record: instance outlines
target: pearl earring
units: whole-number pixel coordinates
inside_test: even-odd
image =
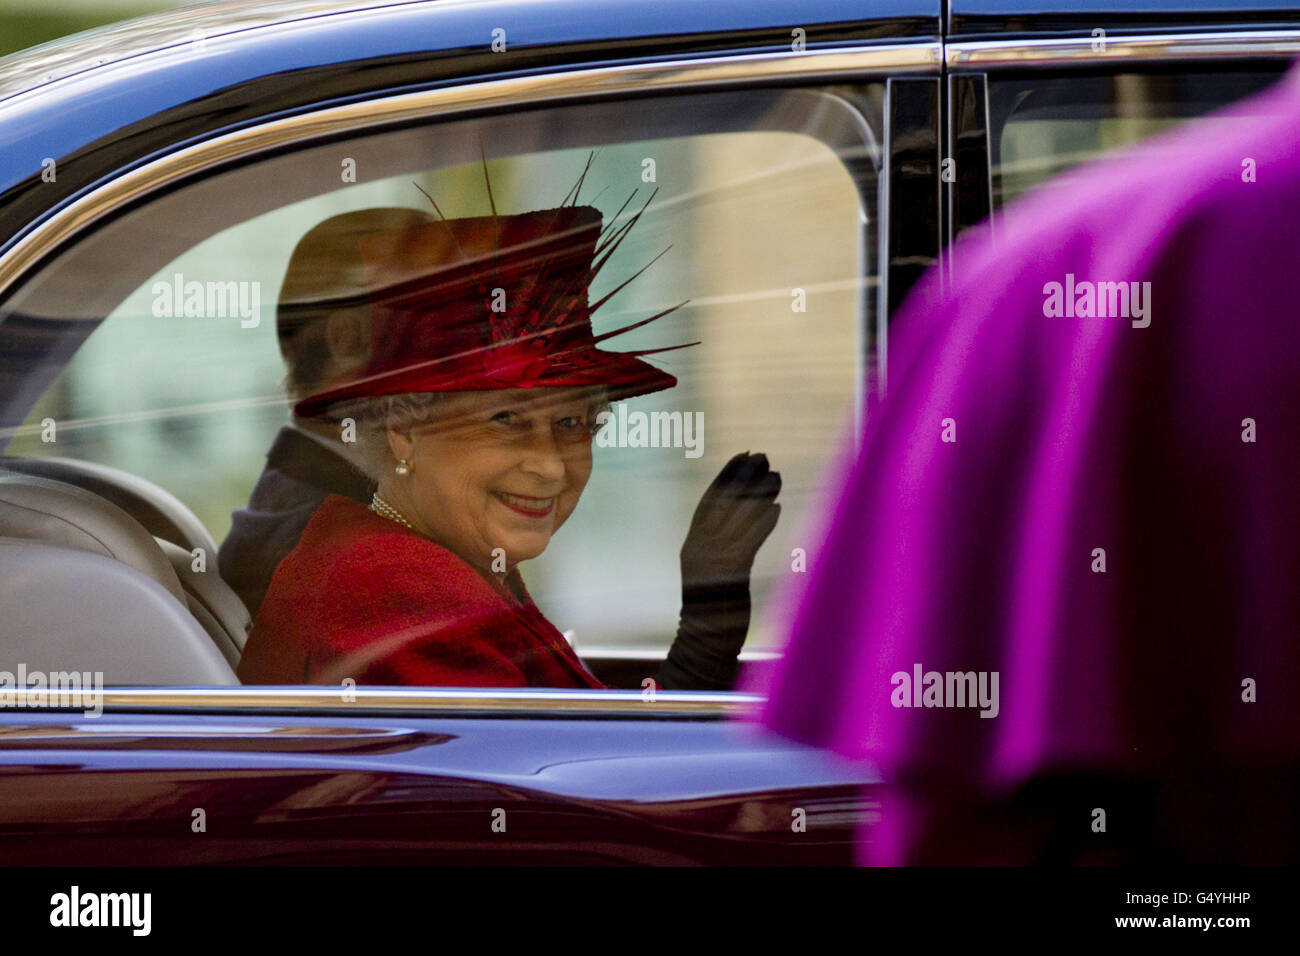
[[[399,460],[395,467],[395,473],[399,476],[407,476],[410,472],[410,465],[407,459],[404,458]]]

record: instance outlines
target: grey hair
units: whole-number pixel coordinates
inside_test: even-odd
[[[450,393],[408,393],[388,396],[367,397],[352,403],[346,412],[356,423],[357,446],[365,472],[373,480],[378,481],[386,475],[392,474],[396,461],[388,441],[389,427],[405,432],[431,420],[440,406],[446,403]]]
[[[357,447],[368,476],[376,481],[392,473],[396,461],[388,441],[389,429],[405,432],[428,423],[436,417],[439,409],[462,393],[431,393],[409,393],[360,399],[348,407],[345,413],[354,419],[356,426]],[[598,431],[597,416],[610,408],[608,389],[602,385],[591,389],[587,421],[593,432]]]

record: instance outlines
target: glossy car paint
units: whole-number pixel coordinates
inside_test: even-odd
[[[859,794],[860,772],[838,767],[816,752],[761,736],[750,727],[713,721],[366,717],[110,714],[92,720],[47,713],[7,717],[0,729],[0,842],[7,864],[119,865],[126,863],[357,864],[848,864],[853,828],[873,809],[870,797]],[[802,833],[791,825],[799,817],[807,824]]]

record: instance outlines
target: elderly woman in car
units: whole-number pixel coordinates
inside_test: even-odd
[[[576,507],[592,471],[592,444],[600,413],[611,401],[670,388],[677,380],[639,357],[648,352],[611,352],[599,342],[632,326],[595,337],[586,292],[592,277],[641,213],[603,235],[598,209],[570,204],[542,211],[417,224],[360,240],[372,281],[369,299],[370,358],[360,371],[297,404],[297,413],[335,419],[345,441],[353,437],[378,487],[370,506],[332,495],[315,511],[296,549],[278,566],[246,647],[238,675],[248,683],[341,683],[452,686],[602,687],[530,598],[519,575],[518,563],[540,556]],[[704,494],[682,550],[683,602],[678,634],[655,680],[661,688],[719,689],[732,687],[749,620],[749,574],[756,551],[776,524],[780,479],[761,454],[733,457]]]

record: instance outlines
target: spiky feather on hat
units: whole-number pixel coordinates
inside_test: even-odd
[[[371,351],[366,365],[295,405],[296,414],[310,417],[346,400],[394,394],[519,388],[605,386],[615,399],[671,388],[677,380],[640,357],[687,347],[699,342],[624,352],[602,350],[599,343],[667,316],[690,300],[598,336],[593,333],[591,315],[658,259],[665,249],[594,304],[588,302],[588,287],[652,202],[656,189],[636,212],[618,221],[637,195],[635,189],[606,227],[596,207],[576,204],[594,154],[558,207],[511,215],[498,215],[484,157],[483,168],[491,216],[447,219],[425,190],[438,220],[358,237],[358,247],[367,271]]]

